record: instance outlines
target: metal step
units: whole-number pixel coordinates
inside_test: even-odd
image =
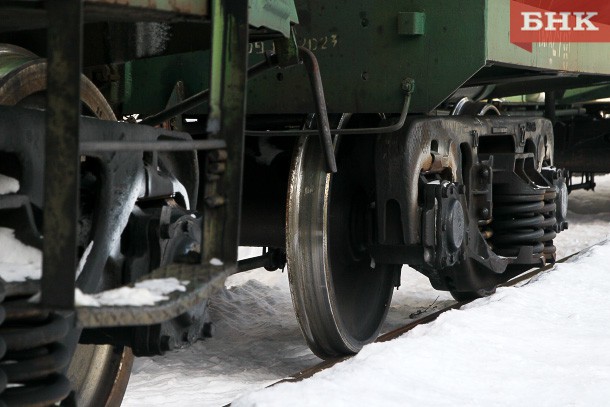
[[[170,298],[150,306],[106,306],[96,307],[92,306],[76,307],[76,319],[78,325],[87,328],[91,328],[148,325],[160,323],[173,318],[187,311],[196,305],[208,299],[214,292],[222,287],[227,276],[235,272],[234,267],[194,264],[172,264],[155,270],[140,281],[169,278],[173,277],[181,281],[188,281],[185,291],[175,291],[166,295]],[[134,283],[128,286],[134,287]]]
[[[148,306],[76,306],[76,323],[83,328],[117,327],[124,326],[139,326],[157,324],[175,318],[210,298],[216,290],[221,289],[227,277],[237,271],[237,266],[228,267],[224,265],[179,264],[175,263],[155,270],[135,283],[130,284],[125,287],[134,287],[136,283],[148,280],[174,278],[180,281],[189,281],[186,285],[186,291],[175,291],[165,295],[170,298]],[[5,291],[7,296],[31,296],[40,291],[40,280],[27,280],[23,282],[4,282]]]

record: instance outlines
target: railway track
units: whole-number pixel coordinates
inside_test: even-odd
[[[403,326],[383,334],[379,336],[375,342],[386,342],[396,338],[420,325],[426,324],[435,320],[442,314],[450,310],[459,309],[463,306],[475,300],[467,300],[465,301],[457,301],[439,310],[419,318]],[[270,387],[287,382],[297,382],[311,377],[317,373],[327,369],[339,363],[351,358],[356,355],[349,355],[325,360],[307,369],[298,372],[287,378],[278,381],[266,387]],[[556,263],[562,263],[575,256],[590,249],[589,247],[558,260],[555,264],[549,264],[543,267],[531,270],[516,277],[505,283],[499,285],[499,287],[511,287],[530,280],[534,277],[544,272],[552,269]]]

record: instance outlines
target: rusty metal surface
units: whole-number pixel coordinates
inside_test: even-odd
[[[228,0],[213,0],[210,87],[210,111],[207,122],[207,131],[210,139],[225,139],[227,146],[226,170],[219,174],[213,172],[206,165],[206,183],[200,187],[200,209],[203,213],[202,249],[201,258],[204,265],[214,258],[221,259],[230,268],[236,267],[240,220],[244,154],[244,138],[247,71],[248,14],[247,3]]]

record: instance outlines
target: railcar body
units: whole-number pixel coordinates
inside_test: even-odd
[[[554,236],[566,228],[568,188],[593,187],[592,173],[608,172],[610,71],[608,43],[538,43],[527,51],[509,42],[509,0],[421,0],[374,2],[299,0],[13,0],[0,3],[0,173],[20,182],[0,197],[0,226],[14,229],[19,240],[42,251],[42,275],[19,281],[2,280],[3,311],[0,315],[0,399],[8,405],[47,405],[70,397],[79,405],[120,405],[134,355],[156,355],[210,335],[207,301],[230,274],[259,267],[281,269],[287,264],[294,306],[305,340],[321,358],[356,352],[377,337],[405,263],[425,274],[434,286],[462,299],[487,295],[500,283],[528,269],[555,262]],[[153,304],[75,304],[75,288],[89,294],[160,280],[184,285]],[[263,256],[237,261],[238,245],[266,247]],[[588,182],[571,185],[568,170],[584,174]]]

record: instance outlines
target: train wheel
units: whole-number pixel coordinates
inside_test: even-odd
[[[78,345],[76,349],[67,373],[77,396],[76,403],[84,406],[99,405],[116,406],[120,405],[129,377],[133,360],[133,356],[130,349],[122,346],[100,345]],[[44,92],[46,88],[46,62],[28,51],[11,45],[0,45],[0,105],[21,105],[31,107],[44,107]],[[104,120],[116,120],[115,115],[103,96],[93,84],[83,76],[81,82],[81,97],[86,113]]]
[[[392,295],[395,273],[401,267],[393,266],[375,266],[366,250],[366,242],[371,216],[372,191],[374,191],[373,148],[374,138],[361,138],[351,137],[336,140],[338,173],[331,175],[324,172],[324,163],[317,138],[305,137],[299,140],[291,169],[288,197],[287,222],[287,248],[288,272],[294,308],[303,334],[313,352],[323,358],[358,352],[363,346],[376,338],[387,313]]]

